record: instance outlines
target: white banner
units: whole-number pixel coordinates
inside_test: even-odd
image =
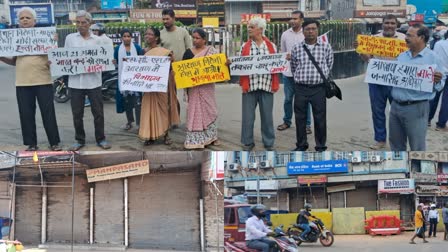
[[[290,62],[286,58],[287,53],[278,53],[280,54],[258,55],[254,56],[250,56],[230,57],[231,62],[230,69],[232,76],[237,76],[257,74],[270,74],[286,72],[290,67]]]
[[[259,189],[260,190],[277,190],[278,188],[278,181],[276,180],[260,180]],[[257,181],[245,181],[245,190],[248,191],[253,190],[257,190]]]
[[[51,50],[48,55],[50,63],[51,76],[72,75],[87,73],[100,72],[114,70],[115,66],[113,63],[113,53],[114,51],[112,46],[91,46],[87,47],[60,48]]]
[[[121,74],[120,90],[122,91],[129,90],[127,91],[150,92],[167,92],[170,66],[171,62],[169,57],[163,56],[138,56],[134,57],[126,57],[127,60],[123,62],[123,68]]]
[[[43,55],[47,54],[50,49],[57,48],[57,42],[58,41],[54,40],[56,32],[56,27],[46,27],[44,28],[30,28],[8,29],[0,29],[0,56],[5,57],[19,56],[30,55]]]
[[[437,65],[418,65],[406,64],[395,61],[386,60],[370,59],[365,77],[365,82],[389,86],[426,92],[433,92],[433,78],[436,66]]]
[[[389,180],[378,180],[378,193],[414,193],[415,191],[415,184],[414,179],[391,179]]]

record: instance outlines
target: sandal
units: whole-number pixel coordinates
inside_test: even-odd
[[[213,147],[214,146],[220,146],[221,145],[221,141],[220,143],[219,139],[218,139],[212,142]]]
[[[409,244],[417,244],[413,241],[410,241]]]
[[[148,146],[153,144],[154,142],[154,140],[147,140],[144,142],[144,146]]]
[[[282,124],[277,127],[277,130],[282,131],[287,129],[291,127],[285,123]]]
[[[172,143],[171,139],[167,136],[165,136],[164,140],[164,144],[167,145],[171,145]]]
[[[120,128],[127,131],[128,131],[132,129],[132,123],[127,123]]]

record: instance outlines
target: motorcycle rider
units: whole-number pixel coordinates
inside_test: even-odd
[[[310,214],[312,206],[312,205],[308,203],[307,202],[304,206],[304,209],[301,210],[297,218],[296,222],[298,225],[303,231],[300,235],[299,238],[300,240],[305,241],[306,241],[306,237],[307,235],[311,230],[309,222],[310,221],[310,217],[315,217]]]
[[[263,252],[267,252],[271,251],[276,252],[278,251],[277,243],[273,240],[268,239],[267,236],[273,235],[273,232],[265,224],[263,219],[266,215],[265,216],[266,207],[260,204],[259,205],[255,205],[251,207],[251,211],[253,216],[249,218],[246,222],[246,229],[245,236],[246,244],[248,248],[256,249]]]

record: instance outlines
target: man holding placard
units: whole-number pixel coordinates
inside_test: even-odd
[[[429,100],[435,97],[435,92],[442,90],[446,77],[446,70],[440,63],[436,54],[425,46],[430,37],[430,32],[428,28],[421,24],[414,24],[408,30],[406,34],[406,43],[409,50],[400,54],[397,59],[399,63],[412,64],[413,66],[418,65],[428,65],[433,72],[428,74],[432,75],[433,85],[432,92],[420,91],[407,88],[394,86],[391,92],[393,100],[391,107],[389,119],[389,129],[390,133],[389,137],[390,145],[392,151],[402,151],[406,150],[407,140],[412,151],[426,151],[426,140],[427,124],[429,113]],[[418,78],[427,73],[421,71],[415,74]],[[433,64],[436,68],[432,69]],[[412,72],[407,75],[411,76]]]
[[[371,106],[373,124],[374,128],[374,140],[377,142],[369,147],[372,149],[377,150],[385,148],[386,144],[387,135],[386,124],[386,116],[385,112],[387,104],[387,102],[392,103],[392,98],[391,93],[392,87],[389,86],[379,85],[373,83],[369,83],[369,94]],[[383,30],[382,32],[373,36],[376,37],[393,38],[400,40],[405,40],[405,35],[396,31],[398,24],[398,20],[396,16],[390,14],[384,17],[382,26]],[[367,62],[372,58],[385,59],[392,60],[396,58],[390,57],[386,57],[376,56],[368,54],[360,54],[362,59]]]
[[[83,122],[84,110],[84,101],[86,94],[91,102],[91,110],[94,118],[95,136],[97,145],[103,149],[108,149],[112,147],[105,141],[104,126],[104,118],[102,94],[101,88],[102,82],[101,72],[93,72],[91,73],[84,73],[69,76],[69,86],[71,89],[71,103],[75,132],[76,143],[72,145],[71,150],[77,151],[85,146],[85,134]],[[89,31],[92,20],[91,14],[85,11],[79,11],[76,16],[76,25],[78,32],[70,34],[66,37],[65,44],[65,48],[81,47],[101,45],[101,39]]]
[[[48,55],[26,55],[15,56],[12,58],[0,57],[0,60],[10,65],[16,66],[16,93],[19,111],[20,120],[24,145],[28,145],[27,151],[35,151],[38,149],[35,117],[36,109],[36,99],[41,112],[43,125],[50,145],[50,149],[54,151],[59,151],[63,149],[59,146],[60,141],[53,100],[53,90],[52,83],[48,61]],[[24,30],[30,30],[35,26],[37,15],[34,9],[28,7],[24,7],[18,10],[19,24],[20,28]],[[22,35],[20,39],[25,41],[33,39],[31,37]],[[5,55],[6,52],[0,52],[0,55]],[[30,43],[33,48],[37,46]],[[46,46],[48,45],[37,44],[40,46]]]

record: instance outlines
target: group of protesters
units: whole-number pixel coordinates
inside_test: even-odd
[[[254,128],[256,106],[260,105],[261,132],[264,148],[272,151],[275,147],[275,134],[273,118],[274,93],[278,91],[282,82],[285,95],[283,122],[276,128],[280,132],[292,127],[292,116],[294,111],[296,130],[296,151],[308,151],[307,133],[312,135],[311,120],[314,124],[315,151],[325,151],[327,135],[327,80],[331,78],[334,57],[331,45],[319,37],[319,20],[305,20],[303,12],[293,11],[289,22],[291,27],[282,34],[280,52],[286,54],[286,58],[290,63],[290,69],[282,74],[281,81],[278,74],[251,74],[239,77],[242,91],[242,112],[241,141],[244,150],[249,151],[255,147]],[[429,29],[421,24],[412,25],[405,35],[397,32],[398,20],[393,14],[383,17],[383,31],[375,36],[405,40],[409,50],[400,54],[397,58],[380,58],[388,60],[397,60],[401,63],[438,65],[433,75],[434,89],[432,93],[374,84],[369,84],[369,93],[371,104],[375,143],[370,148],[377,150],[385,148],[387,140],[385,110],[388,100],[391,105],[389,120],[389,143],[392,151],[406,150],[408,141],[412,150],[421,151],[425,150],[426,133],[437,107],[438,98],[443,90],[442,106],[440,110],[436,130],[448,132],[446,125],[448,117],[448,92],[445,84],[448,66],[448,41],[441,41],[435,45],[434,52],[426,47],[430,34]],[[32,56],[0,57],[1,61],[16,66],[16,92],[24,145],[31,151],[38,150],[35,119],[36,101],[39,105],[51,150],[61,150],[59,133],[56,119],[50,73],[51,63],[46,55]],[[126,113],[126,122],[121,129],[136,132],[145,145],[151,145],[161,138],[165,144],[172,144],[168,134],[170,129],[180,124],[180,105],[177,94],[174,72],[170,69],[167,92],[142,92],[117,90],[117,113]],[[191,36],[186,29],[176,26],[174,10],[166,9],[162,13],[164,26],[162,30],[148,28],[144,33],[145,49],[132,42],[132,31],[123,28],[120,33],[122,42],[114,51],[114,62],[118,67],[120,81],[124,62],[128,56],[167,56],[174,62],[207,56],[219,53],[214,47],[207,45],[207,33],[201,28],[194,29]],[[201,149],[209,145],[219,145],[217,121],[218,114],[215,96],[215,87],[213,83],[184,89],[184,99],[187,104],[186,138],[184,144],[185,149]],[[105,138],[103,105],[101,88],[102,82],[101,72],[69,75],[68,85],[71,90],[71,104],[75,133],[75,142],[70,149],[77,151],[84,147],[86,142],[83,120],[86,96],[90,102],[94,121],[96,144],[103,149],[112,148]],[[65,47],[70,48],[112,44],[105,34],[92,33],[105,28],[92,25],[92,17],[87,11],[79,11],[76,16],[77,32],[66,36]],[[276,45],[265,36],[266,20],[257,16],[248,22],[249,40],[241,45],[240,56],[265,55],[279,53]],[[18,11],[20,28],[33,28],[36,22],[36,13],[32,8],[24,7]],[[362,59],[367,61],[378,56],[363,54]],[[227,60],[228,65],[232,65],[232,60]]]

